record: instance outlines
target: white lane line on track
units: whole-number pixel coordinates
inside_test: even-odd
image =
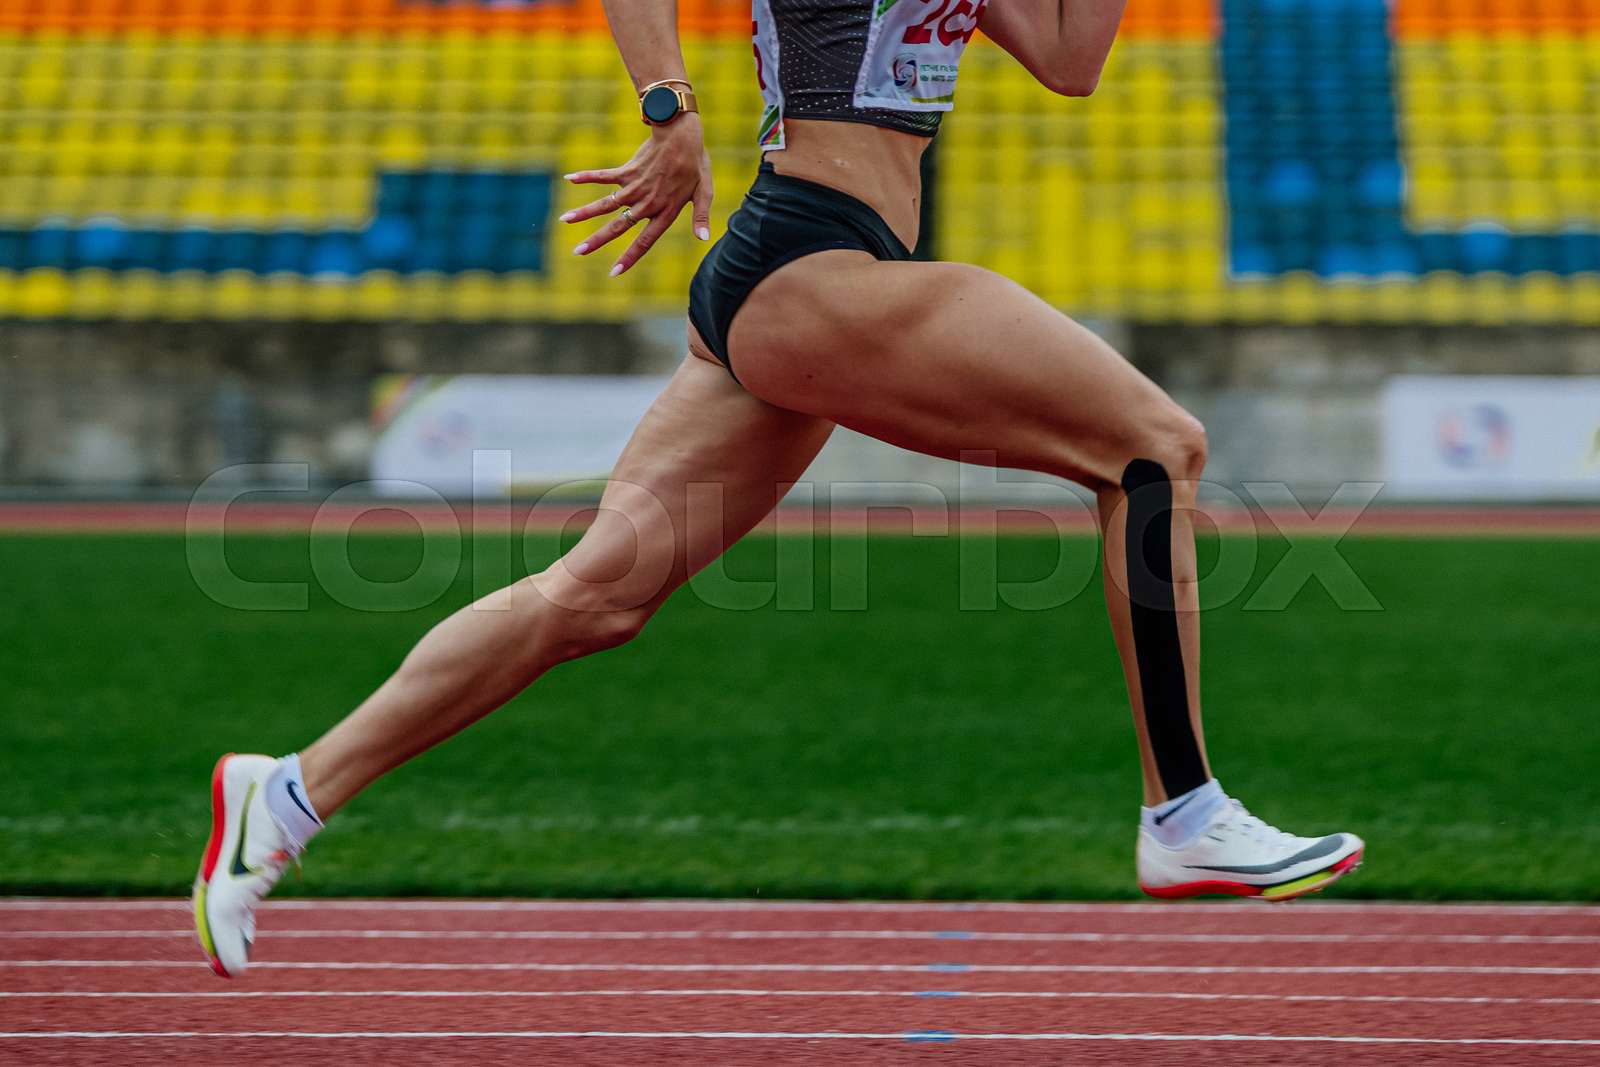
[[[1579,904],[1439,904],[1388,902],[1299,902],[1272,907],[1263,902],[1233,903],[1165,903],[798,901],[705,900],[572,901],[511,900],[507,901],[443,900],[428,901],[324,899],[269,900],[264,910],[395,911],[446,912],[469,911],[508,912],[652,912],[667,911],[696,912],[999,912],[1088,914],[1157,913],[1166,915],[1247,913],[1252,915],[1301,916],[1344,914],[1450,915],[1471,914],[1516,917],[1555,916],[1600,920],[1600,906]],[[83,911],[188,910],[187,901],[140,899],[131,900],[10,898],[0,901],[0,911]]]
[[[407,1040],[430,1039],[618,1039],[641,1040],[860,1040],[938,1043],[976,1041],[1059,1042],[1198,1042],[1321,1043],[1397,1045],[1598,1046],[1600,1039],[1578,1038],[1483,1038],[1317,1035],[1110,1033],[966,1033],[944,1031],[883,1033],[845,1032],[627,1031],[369,1031],[328,1032],[294,1031],[242,1031],[220,1032],[196,1031],[0,1031],[0,1039],[171,1039],[180,1038],[361,1040],[384,1039]]]
[[[266,961],[251,962],[251,969],[316,970],[365,970],[557,972],[704,973],[937,973],[1166,974],[1466,974],[1493,975],[1600,975],[1600,966],[1361,965],[1198,965],[999,964],[709,963],[599,963],[360,961]],[[210,971],[205,962],[178,960],[144,960],[25,959],[0,961],[0,968],[178,968]]]
[[[1050,942],[1168,944],[1292,944],[1315,943],[1348,944],[1482,944],[1587,945],[1600,944],[1600,935],[1345,933],[1182,933],[1043,931],[1004,931],[856,929],[823,930],[515,930],[321,929],[263,930],[264,936],[283,939],[409,940],[440,941],[651,941],[838,940]],[[26,940],[160,939],[191,938],[192,928],[165,929],[116,929],[0,931],[0,939]]]
[[[1218,1001],[1227,1002],[1499,1005],[1600,1006],[1600,997],[1557,997],[1206,993],[1167,991],[1056,991],[847,990],[792,990],[721,988],[701,989],[490,990],[486,991],[438,990],[337,990],[182,992],[146,991],[54,991],[0,992],[0,999],[164,999],[367,998],[462,999],[485,998],[782,998],[993,999]]]

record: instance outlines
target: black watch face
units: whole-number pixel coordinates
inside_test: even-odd
[[[679,103],[677,95],[673,90],[665,86],[659,86],[647,91],[642,100],[642,110],[647,119],[655,123],[664,123],[673,118],[679,111]]]

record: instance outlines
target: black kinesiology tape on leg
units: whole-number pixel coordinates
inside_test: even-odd
[[[1207,777],[1187,705],[1187,686],[1174,597],[1172,558],[1172,486],[1165,467],[1149,459],[1135,459],[1126,466],[1121,480],[1128,499],[1125,537],[1132,630],[1146,725],[1160,777],[1169,797],[1179,795],[1205,784]]]

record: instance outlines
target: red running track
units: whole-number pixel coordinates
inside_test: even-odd
[[[738,1064],[1157,1064],[1205,1055],[1220,1063],[1600,1064],[1600,907],[1388,904],[985,905],[704,902],[272,902],[263,913],[255,968],[238,982],[213,978],[193,941],[184,904],[170,901],[0,900],[0,1063],[178,1064],[223,1058],[302,1065],[383,1063]]]
[[[306,534],[314,530],[340,534],[352,528],[367,532],[411,533],[421,529],[452,531],[558,531],[581,527],[593,518],[593,505],[493,500],[475,514],[470,504],[381,500],[349,503],[130,501],[0,501],[0,534],[122,533],[135,532],[215,532]],[[1205,518],[1229,534],[1318,532],[1322,535],[1452,537],[1600,537],[1600,508],[1592,506],[1383,506],[1360,511],[1336,508],[1315,509],[1315,518],[1295,508],[1276,508],[1269,514],[1232,507],[1207,507]],[[804,508],[782,508],[760,525],[786,532],[911,534],[912,530],[1076,534],[1098,534],[1097,519],[1088,507],[1037,511],[1008,508],[963,510],[953,507],[910,510],[837,507],[813,514]]]

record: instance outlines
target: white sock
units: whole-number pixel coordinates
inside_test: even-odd
[[[1158,842],[1169,848],[1182,848],[1200,835],[1222,809],[1228,798],[1215,778],[1194,789],[1154,807],[1141,807],[1141,826],[1155,837]]]
[[[268,778],[265,787],[265,799],[268,809],[275,820],[297,848],[302,849],[324,825],[312,806],[303,781],[298,753],[283,757]]]

